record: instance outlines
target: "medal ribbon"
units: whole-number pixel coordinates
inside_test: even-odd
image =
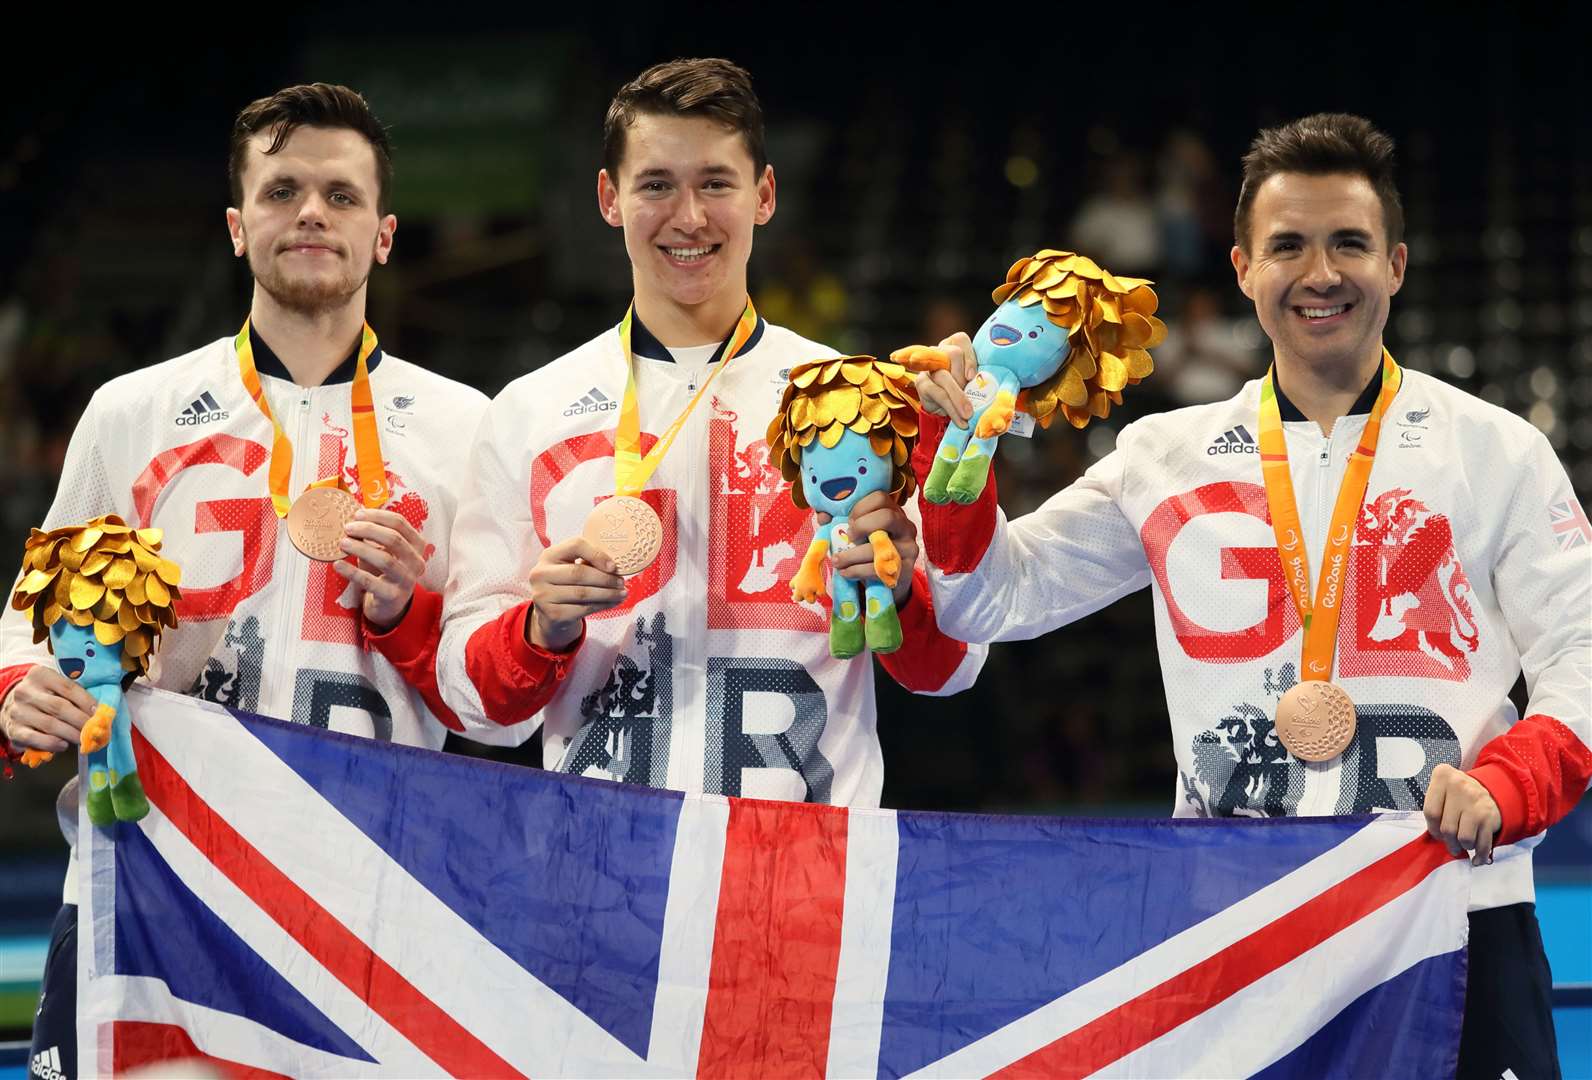
[[[366,322],[363,329],[351,391],[351,410],[357,469],[362,501],[367,508],[378,508],[386,502],[389,496],[376,419],[367,361],[378,345],[376,334]],[[268,472],[268,488],[278,518],[286,518],[292,503],[288,491],[293,461],[293,447],[271,409],[255,364],[250,337],[250,323],[247,318],[234,342],[244,386],[273,428],[273,440]],[[316,480],[306,487],[347,487],[340,474]]]
[[[634,306],[628,309],[618,328],[627,368],[627,378],[615,439],[615,488],[618,495],[636,496],[640,494],[711,383],[729,364],[755,332],[759,318],[749,297],[745,308],[722,353],[722,362],[710,373],[692,399],[644,457],[640,453],[639,405],[631,340]]]
[[[1286,446],[1274,381],[1274,370],[1269,370],[1262,384],[1259,412],[1259,453],[1270,515],[1286,582],[1304,630],[1300,680],[1328,680],[1332,674],[1343,587],[1346,576],[1352,538],[1373,463],[1382,419],[1401,383],[1401,370],[1384,348],[1381,387],[1358,444],[1350,458],[1331,516],[1323,567],[1313,605],[1309,592],[1308,556],[1291,479]]]

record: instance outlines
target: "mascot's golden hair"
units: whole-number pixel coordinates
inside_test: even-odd
[[[1106,418],[1112,404],[1122,404],[1122,388],[1139,382],[1154,370],[1148,350],[1165,340],[1165,325],[1154,315],[1159,302],[1147,279],[1116,277],[1083,255],[1048,249],[1016,262],[991,297],[998,306],[1014,296],[1021,307],[1042,302],[1049,321],[1068,331],[1070,354],[1058,373],[1025,391],[1017,406],[1031,413],[1042,426],[1048,426],[1058,409],[1074,427],[1084,428],[1092,416]]]
[[[766,432],[770,458],[791,485],[791,497],[797,506],[808,510],[800,464],[802,450],[817,438],[822,446],[833,448],[847,428],[868,438],[873,452],[892,463],[890,495],[900,504],[912,495],[916,482],[909,461],[918,432],[918,400],[912,376],[905,365],[868,356],[856,356],[808,362],[793,368],[778,411]]]
[[[105,515],[85,524],[49,531],[33,530],[26,544],[22,577],[12,597],[12,607],[25,613],[34,627],[34,643],[49,640],[49,628],[63,618],[80,627],[93,627],[96,639],[103,645],[124,644],[120,662],[126,671],[147,674],[149,661],[162,630],[178,626],[173,604],[179,597],[180,570],[176,563],[159,555],[163,534],[159,528],[132,529],[117,515]]]

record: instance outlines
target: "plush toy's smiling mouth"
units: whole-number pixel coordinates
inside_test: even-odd
[[[857,483],[856,478],[848,476],[821,481],[820,488],[825,498],[838,501],[846,498],[855,490]]]
[[[991,342],[998,346],[1006,346],[1014,344],[1022,339],[1022,331],[1000,324],[990,326],[989,335]]]
[[[58,665],[67,677],[75,680],[82,674],[85,668],[85,662],[79,658],[58,658]]]

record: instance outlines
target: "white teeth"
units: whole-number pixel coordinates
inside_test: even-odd
[[[711,245],[701,247],[677,248],[664,248],[670,256],[677,259],[688,260],[702,257],[711,253],[713,249]]]
[[[1303,315],[1308,318],[1324,318],[1333,316],[1341,313],[1346,310],[1348,305],[1344,304],[1329,308],[1300,308]]]

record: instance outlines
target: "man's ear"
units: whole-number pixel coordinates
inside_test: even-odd
[[[243,229],[241,213],[238,209],[229,207],[225,213],[228,229],[232,244],[234,255],[239,258],[246,253],[246,237]]]
[[[757,225],[764,225],[772,218],[776,207],[776,182],[772,165],[766,165],[762,176],[757,183],[758,204],[754,220]]]
[[[376,263],[384,265],[388,262],[391,254],[398,222],[396,216],[390,213],[384,216],[379,224],[374,251],[374,258]]]
[[[601,216],[611,227],[623,227],[623,218],[619,203],[619,193],[616,185],[606,169],[600,169],[597,178],[597,195]]]
[[[1230,259],[1236,274],[1237,282],[1240,289],[1247,298],[1253,300],[1253,295],[1249,283],[1250,261],[1247,255],[1240,246],[1235,244],[1230,251]]]
[[[1390,295],[1395,294],[1401,289],[1407,265],[1408,249],[1406,243],[1400,242],[1394,249],[1391,256],[1391,264]]]

